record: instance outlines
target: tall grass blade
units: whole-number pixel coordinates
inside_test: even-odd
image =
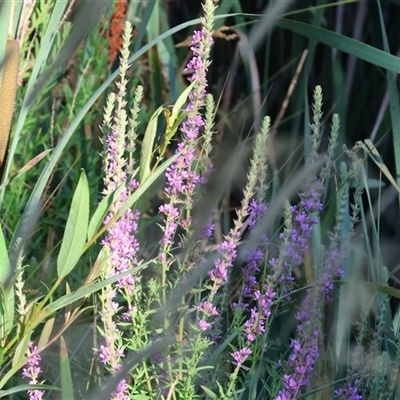
[[[11,395],[22,392],[26,392],[29,390],[43,390],[47,391],[54,390],[52,391],[57,391],[61,390],[57,387],[46,385],[30,385],[26,384],[24,385],[19,385],[7,390],[0,390],[0,398],[5,398],[8,400],[15,397],[10,397],[10,394]]]
[[[375,65],[391,71],[400,73],[400,58],[359,41],[332,31],[297,21],[289,20],[283,18],[276,21],[275,24],[280,27],[309,38],[339,50]]]
[[[387,82],[388,86],[389,99],[390,109],[390,113],[392,125],[393,141],[393,148],[395,159],[395,164],[397,180],[397,187],[400,186],[400,120],[400,113],[399,94],[397,88],[396,81],[394,75],[394,73],[390,71],[386,71]],[[382,36],[384,46],[384,50],[388,53],[390,53],[389,44],[383,18],[380,0],[377,0]],[[400,190],[398,198],[400,207]]]
[[[60,338],[60,363],[61,379],[62,399],[74,400],[74,396],[73,385],[71,376],[70,365],[68,354],[68,350],[63,335]]]

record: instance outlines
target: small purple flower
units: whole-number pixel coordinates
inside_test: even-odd
[[[342,388],[335,390],[335,398],[337,398],[345,400],[362,400],[362,396],[358,394],[358,386],[360,382],[358,378],[357,380],[355,380],[353,384],[349,383],[346,383]]]
[[[217,246],[218,251],[222,254],[222,257],[217,259],[214,264],[215,268],[209,271],[209,275],[211,279],[214,283],[213,290],[213,295],[228,279],[228,267],[231,267],[234,259],[236,258],[237,252],[236,248],[237,246],[235,238],[235,233],[232,229],[230,233],[226,238],[221,244]]]
[[[203,319],[199,320],[198,319],[198,324],[199,328],[201,331],[205,331],[211,328],[212,326],[212,324],[208,322]]]
[[[256,340],[257,335],[259,335],[265,332],[265,328],[264,321],[260,316],[256,307],[251,309],[251,314],[250,318],[246,321],[244,325],[245,329],[245,336],[248,342],[250,343]]]
[[[202,311],[205,315],[209,316],[214,315],[218,315],[218,312],[215,306],[211,303],[207,301],[205,301],[201,303],[196,307],[198,309],[196,310]]]
[[[252,354],[252,352],[250,348],[245,347],[235,352],[231,353],[231,355],[235,360],[238,365],[238,366],[242,365],[245,360]]]
[[[277,400],[290,400],[293,398],[290,395],[287,390],[280,390],[278,396],[274,399]]]
[[[250,215],[249,214],[248,224],[250,229],[253,229],[257,221],[261,219],[266,213],[267,212],[267,208],[265,204],[257,202],[257,201],[253,199],[251,201],[249,205],[249,209]]]
[[[129,389],[128,387],[125,379],[124,379],[120,381],[115,391],[115,392],[112,393],[111,398],[113,400],[129,400],[130,398],[128,394],[129,394]]]

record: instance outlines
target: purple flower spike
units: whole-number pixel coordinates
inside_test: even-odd
[[[43,383],[38,381],[38,377],[42,371],[39,364],[41,360],[40,354],[39,356],[37,346],[33,346],[33,342],[29,342],[27,350],[26,355],[29,359],[25,365],[22,372],[22,376],[29,379],[29,384],[33,385]],[[45,392],[41,390],[29,390],[27,391],[30,400],[42,400]]]

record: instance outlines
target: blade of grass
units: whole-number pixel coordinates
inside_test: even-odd
[[[390,71],[386,71],[387,83],[388,87],[390,110],[391,122],[393,134],[393,148],[395,159],[395,164],[397,180],[397,186],[400,187],[400,123],[399,125],[400,117],[400,111],[399,96],[394,75],[394,73]],[[384,50],[388,53],[390,53],[388,39],[384,23],[380,1],[381,0],[377,0],[378,9],[382,35]],[[399,204],[400,206],[400,190],[398,195]]]
[[[400,58],[381,50],[354,39],[319,27],[296,21],[285,19],[283,18],[276,21],[275,24],[280,27],[309,38],[339,50],[375,65],[400,74]]]
[[[52,390],[57,391],[61,390],[58,387],[46,385],[31,385],[26,384],[24,385],[20,385],[7,390],[0,390],[0,398],[5,398],[10,399],[10,395],[11,395],[22,392],[26,392],[29,390],[43,390],[47,391]]]
[[[74,396],[73,385],[71,375],[69,359],[68,355],[68,351],[65,340],[62,335],[60,338],[60,365],[61,379],[62,399],[68,399],[73,400]]]

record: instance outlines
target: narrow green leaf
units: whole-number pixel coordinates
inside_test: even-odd
[[[10,259],[9,260],[7,248],[4,235],[3,232],[1,225],[0,227],[0,282],[3,286],[11,276],[12,274]]]
[[[11,265],[3,232],[0,226],[0,338],[1,340],[5,339],[11,329],[12,329],[14,316],[14,287],[6,284],[9,282],[12,275],[12,270]]]
[[[175,104],[172,109],[170,120],[170,125],[173,126],[183,106],[186,104],[189,94],[192,90],[194,86],[195,82],[192,82],[180,95],[175,103]]]
[[[33,385],[25,384],[23,385],[19,385],[7,390],[0,390],[0,398],[5,398],[10,399],[10,395],[22,392],[26,392],[29,390],[34,390],[57,391],[61,390],[58,387],[46,385]]]
[[[6,313],[3,315],[1,315],[1,330],[4,334],[4,336],[2,336],[2,339],[6,337],[9,334],[13,327],[14,321],[14,308],[15,310],[14,303],[15,303],[14,296],[14,286],[10,286],[5,293],[6,303]]]
[[[55,318],[53,317],[48,320],[43,328],[38,344],[38,349],[40,350],[46,346],[49,341],[53,328],[55,320]]]
[[[400,188],[396,181],[390,172],[388,168],[384,163],[383,160],[374,144],[369,138],[363,141],[365,142],[360,141],[355,144],[362,147],[364,151],[378,167],[390,182],[400,195]]]
[[[74,398],[73,389],[73,385],[71,376],[69,359],[68,355],[68,351],[63,335],[60,338],[60,362],[61,380],[62,398],[64,399],[73,400]]]
[[[393,148],[394,152],[395,160],[395,164],[397,180],[397,187],[400,186],[400,121],[400,111],[399,96],[396,81],[394,75],[392,71],[386,71],[387,80],[388,86],[389,100],[390,106],[390,113],[392,125]],[[381,28],[384,46],[384,50],[388,53],[390,53],[390,50],[383,17],[382,12],[380,1],[377,1],[378,6]],[[400,191],[398,195],[399,205],[400,203]]]
[[[387,295],[396,298],[400,299],[400,289],[395,288],[384,284],[371,282],[360,282],[360,284],[373,291],[379,292]]]
[[[328,30],[301,22],[285,19],[279,19],[274,23],[278,26],[322,43],[375,65],[386,69],[392,71],[400,73],[400,58],[359,41],[332,31]]]
[[[28,334],[26,334],[18,344],[15,350],[14,355],[12,362],[12,366],[13,368],[20,364],[23,359],[28,347],[28,344],[30,340],[32,331]]]
[[[218,399],[218,396],[213,392],[205,386],[201,385],[200,385],[201,387],[208,396],[212,399]]]
[[[86,175],[83,170],[74,194],[69,215],[66,226],[61,247],[57,261],[57,270],[59,278],[63,278],[70,273],[80,259],[85,244],[87,233],[89,217],[89,187]]]
[[[99,205],[96,209],[89,223],[88,230],[87,239],[90,240],[95,234],[102,224],[109,211],[111,205],[115,202],[122,190],[126,187],[125,182],[114,191],[103,198]],[[136,169],[132,177],[136,176],[136,175],[139,170],[140,169]]]
[[[178,98],[175,104],[172,108],[172,113],[167,108],[163,109],[166,116],[166,127],[164,137],[161,145],[159,151],[159,156],[160,158],[164,156],[166,149],[179,127],[179,126],[187,116],[189,112],[181,112],[181,109],[186,102],[189,94],[193,88],[195,82],[192,82],[181,94]]]
[[[151,161],[152,157],[157,128],[159,114],[164,110],[162,106],[155,111],[151,117],[146,130],[143,141],[140,159],[140,184],[144,183],[150,174]]]
[[[111,284],[112,284],[125,277],[132,274],[133,275],[146,267],[147,264],[143,264],[139,266],[126,271],[120,274],[114,276],[103,281],[98,282],[82,287],[76,291],[71,293],[72,294],[65,295],[56,300],[47,306],[42,310],[43,314],[42,314],[44,319],[50,316],[55,312],[65,307],[74,302],[84,298],[98,291]],[[39,323],[43,320],[41,319],[38,323]]]

